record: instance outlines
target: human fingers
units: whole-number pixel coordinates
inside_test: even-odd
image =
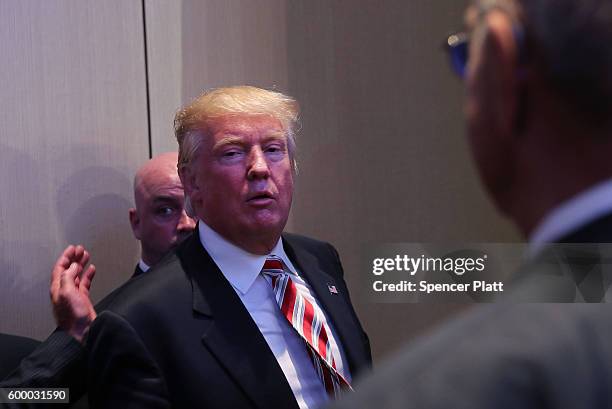
[[[60,285],[60,279],[61,273],[70,267],[71,260],[74,256],[76,248],[72,245],[68,245],[64,250],[58,258],[55,263],[52,269],[51,275],[50,288],[50,293],[52,296],[54,292],[56,292]]]
[[[79,288],[87,294],[89,293],[89,289],[91,288],[91,284],[95,275],[96,271],[96,269],[95,265],[91,264],[81,276],[81,282]]]

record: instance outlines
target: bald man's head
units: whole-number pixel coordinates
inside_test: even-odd
[[[138,170],[134,179],[134,188],[135,208],[130,209],[129,213],[130,221],[135,237],[141,241],[143,261],[150,266],[155,264],[193,230],[195,226],[194,220],[187,216],[184,209],[185,203],[183,187],[177,173],[178,154],[174,152],[168,152],[157,156],[148,161]]]

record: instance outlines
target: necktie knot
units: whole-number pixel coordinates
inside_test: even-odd
[[[273,275],[285,273],[285,272],[282,260],[278,257],[274,255],[271,255],[266,258],[266,260],[262,269],[262,273],[265,273]]]
[[[261,274],[270,278],[272,286],[275,293],[280,281],[282,285],[282,283],[286,282],[286,276],[287,278],[289,273],[286,268],[284,264],[280,258],[274,255],[267,256],[267,258],[261,271]]]

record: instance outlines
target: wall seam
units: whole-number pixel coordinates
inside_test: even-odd
[[[145,0],[141,0],[142,6],[143,32],[144,57],[145,73],[145,81],[146,101],[147,121],[149,156],[149,158],[152,158],[153,149],[152,144],[152,130],[151,119],[150,96],[150,88],[148,56],[147,30],[146,21],[146,17]]]

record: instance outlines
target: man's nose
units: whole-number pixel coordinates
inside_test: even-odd
[[[187,214],[184,208],[181,212],[181,215],[179,221],[177,225],[177,230],[181,232],[190,232],[194,230],[196,225],[196,223],[194,219],[187,215]]]
[[[267,162],[266,157],[262,149],[256,146],[251,152],[249,158],[249,166],[247,175],[249,180],[258,179],[264,179],[270,176],[270,172],[269,167]]]

